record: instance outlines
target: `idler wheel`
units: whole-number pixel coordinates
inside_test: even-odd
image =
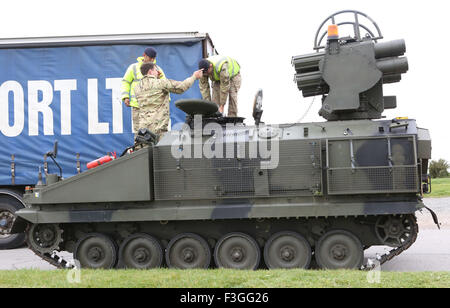
[[[196,268],[201,269],[205,269],[209,267],[211,260],[211,251],[207,242],[201,237],[192,233],[183,233],[173,238],[169,243],[166,252],[166,262],[169,268],[188,269],[192,269]]]
[[[163,251],[159,242],[151,236],[146,234],[138,234],[128,237],[121,245],[119,255],[119,259],[122,266],[126,268],[141,269],[149,269],[161,267],[163,260]]]
[[[227,234],[220,239],[216,245],[214,255],[216,265],[220,268],[224,268],[248,270],[254,270],[258,268],[261,256],[260,248],[255,240],[250,236],[243,233],[235,232]]]
[[[375,228],[376,233],[378,237],[382,244],[393,247],[398,247],[411,240],[414,233],[414,226],[416,223],[416,218],[412,215],[399,215],[395,216],[383,216],[379,217],[376,223]]]
[[[315,256],[317,262],[321,269],[360,269],[363,263],[364,256],[363,247],[359,239],[350,232],[342,230],[329,231],[321,237],[316,245]]]
[[[264,250],[264,257],[265,263],[269,269],[287,269],[298,268],[305,269],[309,268],[311,260],[311,247],[307,240],[299,234],[294,232],[285,231],[277,233],[271,236],[265,245]]]
[[[114,241],[107,236],[102,234],[93,233],[85,236],[85,237],[78,241],[74,253],[74,258],[80,262],[81,268],[100,269],[111,269],[116,265],[117,261],[117,247]]]

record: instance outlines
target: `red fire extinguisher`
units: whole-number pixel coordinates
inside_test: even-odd
[[[92,169],[101,165],[109,162],[117,158],[117,156],[116,152],[111,152],[110,155],[107,155],[90,162],[87,165],[87,169]]]

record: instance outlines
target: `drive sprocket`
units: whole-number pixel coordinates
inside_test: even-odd
[[[27,242],[31,249],[41,254],[50,254],[61,249],[59,246],[63,241],[62,235],[63,231],[58,224],[34,224],[29,227],[27,234]]]

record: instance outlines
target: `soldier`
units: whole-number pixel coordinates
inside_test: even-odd
[[[228,117],[237,117],[237,95],[241,85],[241,80],[240,67],[237,61],[229,57],[215,55],[206,59],[202,59],[199,63],[199,69],[203,70],[204,77],[199,81],[200,89],[203,99],[211,101],[210,87],[208,77],[212,80],[212,101],[216,103],[219,107],[219,112],[224,113],[224,107],[229,96]]]
[[[136,133],[140,128],[139,119],[139,105],[136,99],[135,94],[135,87],[143,77],[140,69],[143,63],[156,63],[156,59],[157,53],[154,48],[148,47],[150,48],[146,48],[142,57],[137,58],[137,62],[130,65],[127,70],[123,78],[121,87],[122,99],[125,105],[132,108],[133,129]],[[158,78],[165,79],[165,76],[163,71],[160,67],[156,66],[160,73]]]
[[[170,92],[179,94],[183,93],[191,87],[196,80],[201,78],[203,75],[201,70],[195,71],[191,77],[189,77],[183,81],[178,81],[167,79],[161,79],[158,77],[160,73],[155,63],[149,63],[144,63],[141,67],[141,73],[144,76],[135,89],[136,97],[140,107],[139,120],[141,128],[147,128],[157,135],[160,135],[167,132],[169,120],[169,105],[170,99],[169,94]]]

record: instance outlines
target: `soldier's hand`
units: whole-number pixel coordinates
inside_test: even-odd
[[[127,107],[130,107],[130,102],[129,98],[125,98],[127,99],[124,99],[124,102]]]
[[[200,69],[200,70],[195,71],[193,75],[196,79],[199,79],[203,77],[203,70]]]

